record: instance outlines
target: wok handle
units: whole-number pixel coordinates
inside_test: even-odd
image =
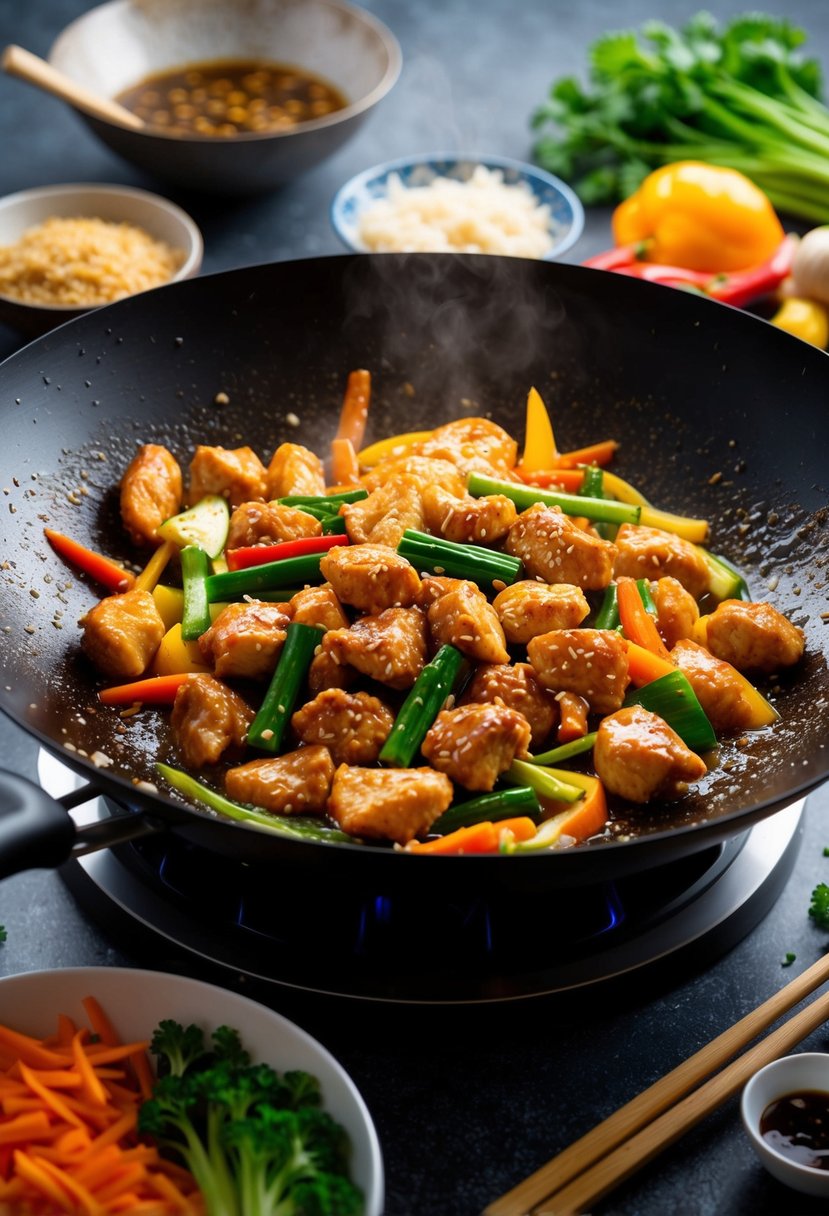
[[[67,811],[67,802],[73,804],[79,800],[71,795],[59,802],[27,778],[0,769],[0,879],[24,870],[38,868],[56,868],[72,857],[119,844],[131,839],[165,830],[164,822],[138,812],[112,816],[106,820],[79,828]],[[85,787],[81,793],[88,795],[90,787]]]

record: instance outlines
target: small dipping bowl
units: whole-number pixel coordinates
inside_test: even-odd
[[[542,260],[554,260],[573,246],[582,234],[585,220],[582,204],[572,189],[558,178],[534,166],[505,157],[438,154],[419,154],[392,160],[365,170],[343,184],[333,199],[330,215],[332,226],[345,245],[354,252],[370,252],[360,237],[360,222],[364,209],[387,194],[389,178],[396,173],[403,186],[410,188],[428,185],[438,177],[464,182],[469,180],[478,166],[501,173],[506,186],[522,184],[529,188],[538,203],[549,207],[552,245]]]
[[[829,1053],[799,1053],[776,1060],[759,1070],[744,1087],[741,1100],[741,1114],[745,1128],[753,1147],[765,1167],[773,1177],[793,1189],[810,1195],[829,1198],[829,1170],[801,1164],[772,1145],[760,1132],[762,1115],[772,1103],[790,1094],[808,1092],[825,1093],[829,1104]]]
[[[93,184],[67,184],[35,188],[18,192],[0,199],[0,247],[13,246],[27,229],[36,227],[52,217],[99,219],[109,222],[130,224],[183,253],[182,262],[167,283],[194,277],[200,269],[203,255],[203,240],[199,228],[187,213],[165,198],[136,188]],[[0,293],[0,321],[30,337],[34,337],[109,301],[100,304],[68,305],[23,302],[10,295]]]

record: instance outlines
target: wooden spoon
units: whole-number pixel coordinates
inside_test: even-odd
[[[3,70],[40,88],[67,102],[74,107],[94,117],[123,126],[143,130],[146,124],[137,116],[116,102],[91,92],[57,70],[44,60],[17,45],[8,45],[5,50],[0,61]]]

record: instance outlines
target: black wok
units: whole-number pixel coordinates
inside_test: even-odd
[[[0,367],[3,566],[0,582],[1,709],[124,809],[106,827],[76,832],[64,806],[9,777],[0,829],[1,871],[58,863],[69,855],[147,831],[168,830],[236,859],[272,863],[278,876],[317,869],[326,882],[396,890],[410,882],[523,890],[588,882],[644,869],[731,837],[812,789],[829,775],[829,674],[824,656],[828,581],[829,360],[826,355],[746,314],[685,293],[579,267],[483,257],[382,255],[332,258],[249,268],[160,289],[88,315],[33,343]],[[643,488],[655,504],[712,520],[712,547],[746,568],[755,598],[769,597],[807,631],[807,658],[775,693],[782,723],[726,753],[728,763],[681,803],[639,812],[627,824],[627,838],[540,856],[436,858],[402,855],[377,847],[297,841],[221,820],[138,782],[154,782],[153,762],[168,752],[162,715],[147,712],[127,722],[95,705],[98,679],[79,654],[76,622],[98,593],[61,564],[43,539],[44,523],[122,559],[133,558],[119,524],[115,486],[139,442],[166,443],[186,465],[196,443],[253,446],[265,459],[286,438],[324,451],[334,428],[347,372],[358,365],[372,369],[375,390],[367,439],[424,427],[467,413],[486,412],[520,436],[527,389],[535,383],[555,413],[559,445],[567,449],[610,435],[623,441],[616,469]]]

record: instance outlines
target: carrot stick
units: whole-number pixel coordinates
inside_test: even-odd
[[[627,639],[628,665],[628,672],[632,683],[640,687],[676,670],[675,664],[669,659],[665,659]]]
[[[0,1025],[0,1042],[12,1052],[14,1057],[34,1068],[43,1067],[61,1067],[65,1062],[65,1058],[54,1051],[44,1048],[37,1040],[15,1031],[8,1027]]]
[[[332,480],[339,485],[348,486],[359,485],[359,467],[354,445],[350,439],[337,437],[332,440],[331,447],[331,472]]]
[[[423,842],[413,841],[405,846],[405,851],[438,855],[452,855],[476,853],[490,853],[499,851],[503,833],[511,833],[515,840],[525,840],[530,838],[536,833],[536,825],[532,819],[523,816],[496,822],[487,821],[466,827],[462,827],[441,837]]]
[[[545,838],[549,835],[549,844],[553,845],[563,837],[569,837],[578,843],[585,840],[601,831],[607,821],[608,813],[604,787],[599,779],[585,774],[567,772],[567,778],[585,789],[585,797],[574,804],[558,804],[551,802],[544,802],[545,809],[548,813],[557,806],[563,808],[543,822],[540,832]]]
[[[37,1163],[54,1182],[67,1190],[74,1201],[71,1210],[81,1216],[106,1216],[105,1211],[92,1194],[69,1174],[54,1163],[45,1158],[40,1158]]]
[[[82,1004],[93,1028],[104,1043],[110,1046],[119,1045],[120,1041],[117,1032],[100,1004],[94,996],[90,995],[82,999]],[[147,1043],[133,1044],[129,1059],[135,1069],[143,1097],[148,1097],[152,1089],[152,1071],[146,1056]]]
[[[349,375],[341,409],[336,438],[350,440],[356,453],[361,448],[365,431],[371,394],[371,379],[369,371],[362,369],[352,371]]]
[[[90,549],[78,542],[52,529],[45,528],[44,533],[55,551],[65,560],[114,593],[124,592],[132,588],[135,582],[135,576],[112,560]]]
[[[47,1114],[41,1110],[19,1115],[9,1121],[0,1123],[0,1144],[18,1143],[31,1140],[51,1137],[51,1126]]]
[[[14,1155],[14,1165],[16,1173],[27,1181],[31,1183],[37,1193],[44,1195],[58,1205],[59,1210],[72,1213],[73,1209],[72,1201],[62,1188],[56,1184],[54,1180],[43,1167],[43,1161],[36,1162],[27,1154],[17,1149]]]
[[[626,638],[649,651],[661,659],[670,662],[669,653],[660,636],[653,617],[647,611],[643,603],[635,580],[621,575],[616,581],[619,616]]]
[[[557,486],[569,492],[576,493],[580,490],[583,483],[583,470],[574,468],[561,468],[557,467],[537,470],[529,470],[520,465],[512,471],[526,484],[544,488],[552,486]]]
[[[579,465],[589,465],[593,464],[603,466],[610,462],[619,446],[618,440],[608,439],[580,448],[560,453],[558,459],[560,467],[570,469],[575,468]]]
[[[97,1105],[102,1106],[106,1105],[107,1097],[102,1084],[83,1049],[80,1032],[72,1039],[73,1055],[76,1067],[80,1076],[83,1093],[87,1099]]]
[[[126,684],[114,686],[100,690],[98,696],[101,703],[114,706],[131,704],[135,702],[145,702],[155,704],[172,704],[180,686],[194,674],[190,672],[180,672],[172,674],[145,678]]]

